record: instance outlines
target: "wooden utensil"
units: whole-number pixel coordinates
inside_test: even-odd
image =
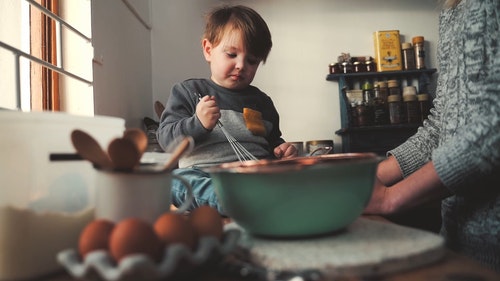
[[[72,131],[71,136],[71,140],[73,145],[81,157],[89,161],[95,165],[104,168],[111,168],[113,165],[110,159],[106,153],[95,139],[84,131],[76,129]]]
[[[141,155],[145,152],[146,149],[148,144],[148,140],[146,135],[143,130],[142,130],[138,128],[129,128],[124,131],[123,138],[131,140],[136,146],[138,150]]]
[[[175,166],[182,155],[191,150],[194,144],[194,140],[190,137],[184,137],[180,142],[175,148],[171,156],[165,164],[163,170],[169,170],[173,168]]]
[[[116,138],[109,144],[108,149],[108,153],[111,160],[114,168],[121,170],[131,170],[140,163],[141,154],[135,143],[129,139],[123,138]]]

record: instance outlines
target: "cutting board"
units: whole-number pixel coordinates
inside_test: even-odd
[[[444,257],[445,251],[443,238],[437,234],[417,229],[360,217],[345,229],[330,235],[310,238],[294,239],[272,239],[252,236],[246,232],[233,222],[225,226],[229,228],[240,228],[243,233],[239,242],[240,246],[246,250],[248,261],[257,267],[264,268],[270,272],[292,272],[315,271],[321,273],[322,277],[333,278],[340,276],[377,276],[414,268],[435,262]]]

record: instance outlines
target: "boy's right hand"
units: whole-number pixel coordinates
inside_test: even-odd
[[[221,116],[220,110],[215,100],[215,97],[206,95],[202,97],[199,101],[196,107],[196,114],[204,128],[208,130],[212,130],[216,126],[217,122]]]

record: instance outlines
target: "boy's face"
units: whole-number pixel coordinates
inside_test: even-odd
[[[226,32],[221,41],[216,47],[206,39],[203,39],[202,43],[203,51],[206,61],[209,62],[211,71],[211,79],[217,84],[225,88],[238,90],[246,87],[252,82],[261,61],[262,60],[248,53],[247,52],[244,46],[243,40],[240,32],[236,30],[232,30]]]

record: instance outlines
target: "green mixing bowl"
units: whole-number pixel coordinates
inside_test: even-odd
[[[372,192],[377,165],[381,159],[377,154],[367,153],[345,153],[296,158],[283,160],[265,160],[228,163],[206,169],[211,175],[217,196],[227,215],[248,232],[255,235],[275,237],[299,237],[331,233],[343,229],[361,215],[369,200]]]

